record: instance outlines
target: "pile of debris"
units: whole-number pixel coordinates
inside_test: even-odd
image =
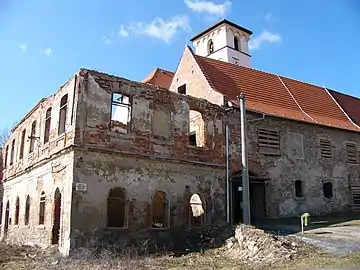
[[[263,263],[268,264],[275,263],[282,260],[289,260],[293,259],[300,249],[301,243],[293,237],[280,236],[272,234],[248,225],[239,225],[235,230],[235,237],[232,237],[227,240],[225,246],[227,255],[234,259],[240,260],[244,262],[255,263]]]

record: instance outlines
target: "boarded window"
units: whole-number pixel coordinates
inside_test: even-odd
[[[153,110],[152,120],[151,121],[153,137],[156,138],[169,139],[171,136],[171,115],[168,109],[166,108],[161,107]]]
[[[127,204],[125,198],[125,191],[121,188],[116,187],[110,190],[107,200],[107,226],[109,227],[113,227],[117,228],[126,227],[127,225]]]
[[[177,90],[179,94],[183,94],[186,95],[186,84],[184,84],[180,86],[177,88]]]
[[[259,128],[258,131],[258,139],[259,153],[273,155],[280,155],[280,138],[279,133],[278,131]]]
[[[51,121],[51,108],[48,108],[46,112],[45,122],[44,133],[44,143],[47,143],[49,140],[50,135]]]
[[[154,196],[152,202],[152,228],[168,228],[169,226],[169,204],[166,193],[165,193],[161,191],[157,191]]]
[[[20,149],[19,158],[22,159],[24,155],[25,139],[26,134],[26,130],[24,129],[22,132],[21,136]]]
[[[347,142],[346,145],[346,157],[347,163],[357,163],[357,147],[356,143]]]
[[[20,205],[19,198],[17,195],[15,207],[15,211],[14,224],[17,225],[19,224],[19,217]]]
[[[190,226],[197,227],[202,226],[204,222],[205,214],[204,206],[202,201],[199,195],[197,194],[193,194],[190,199],[189,220],[189,222]]]
[[[332,159],[332,147],[331,140],[323,138],[321,138],[319,139],[320,151],[320,155],[321,159],[325,160],[329,160]]]
[[[295,196],[299,198],[304,197],[304,188],[303,181],[299,180],[296,180],[295,183]]]
[[[8,158],[9,146],[7,145],[5,149],[5,153],[4,164],[5,169],[7,166]]]
[[[294,133],[288,133],[287,140],[288,156],[291,158],[296,159],[300,159],[304,158],[303,140],[303,136],[302,134]]]
[[[204,147],[206,142],[205,139],[205,125],[202,114],[199,112],[194,110],[190,110],[189,115],[189,144],[191,145],[195,145],[199,147]]]
[[[41,194],[40,198],[39,211],[39,224],[42,225],[45,223],[45,214],[46,198],[44,190]]]
[[[24,224],[27,225],[29,224],[30,210],[30,197],[31,196],[27,195],[26,200],[25,209]]]
[[[68,96],[66,93],[61,99],[60,103],[59,120],[58,130],[58,134],[61,134],[65,132],[66,121],[67,111]]]
[[[131,97],[120,93],[112,93],[112,97],[111,118],[111,130],[121,133],[126,133],[130,132],[131,118],[132,109],[131,104]]]
[[[323,193],[325,198],[330,199],[333,197],[333,186],[332,182],[328,182],[330,181],[323,183]]]
[[[14,162],[15,152],[15,139],[13,139],[11,146],[10,160],[10,164],[11,166]]]
[[[33,121],[31,128],[30,139],[30,144],[29,153],[32,153],[34,150],[35,145],[36,133],[36,121]]]

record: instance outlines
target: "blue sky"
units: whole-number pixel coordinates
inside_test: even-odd
[[[0,112],[0,129],[10,127],[30,110],[40,98],[50,95],[81,67],[99,70],[135,80],[141,80],[156,67],[175,70],[185,45],[190,38],[220,19],[226,18],[253,31],[252,42],[252,67],[313,83],[323,85],[345,93],[360,96],[360,52],[360,3],[356,0],[316,0],[291,1],[275,0],[270,1],[220,0],[135,0],[131,1],[117,0],[89,1],[75,0],[50,1],[46,0],[0,0],[0,77],[1,81]]]

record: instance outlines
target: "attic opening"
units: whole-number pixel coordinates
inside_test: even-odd
[[[130,132],[130,128],[132,112],[131,97],[127,95],[120,93],[112,93],[111,119],[111,122],[110,127],[113,131],[121,133],[128,133]]]
[[[202,114],[198,111],[192,110],[190,110],[189,117],[189,145],[191,145],[199,147],[204,147],[206,142],[205,141],[205,126]]]
[[[179,94],[183,94],[186,95],[186,84],[184,84],[180,86],[177,88],[177,90]]]

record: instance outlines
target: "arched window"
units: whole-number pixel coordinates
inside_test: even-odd
[[[154,196],[152,202],[152,227],[155,228],[168,228],[169,226],[169,204],[166,193],[165,193],[161,191],[157,191]]]
[[[193,194],[190,199],[190,213],[189,220],[190,226],[197,227],[203,225],[205,216],[205,212],[203,203],[199,195],[197,194]]]
[[[15,152],[15,139],[13,139],[12,142],[11,147],[10,160],[10,164],[11,166],[14,162]]]
[[[5,169],[6,168],[8,163],[8,159],[9,145],[7,145],[5,149],[4,165]]]
[[[44,143],[47,143],[49,140],[50,135],[51,121],[51,107],[47,109],[46,114],[45,122],[44,139]]]
[[[42,225],[45,223],[45,206],[46,198],[45,193],[43,190],[40,197],[39,212],[39,224]]]
[[[214,45],[212,40],[210,39],[208,43],[208,54],[210,54],[214,52]]]
[[[68,95],[66,94],[61,98],[60,105],[59,118],[58,133],[59,135],[65,132],[66,120],[67,111]]]
[[[126,227],[127,225],[127,204],[125,196],[125,191],[121,188],[117,187],[110,190],[107,200],[107,226],[109,227],[113,227],[117,228]]]
[[[239,43],[239,39],[236,37],[234,37],[234,49],[238,51],[239,51],[239,46],[240,48]]]
[[[25,209],[24,224],[27,225],[29,224],[30,210],[30,197],[28,194],[26,197]]]
[[[303,181],[299,180],[296,180],[295,183],[295,196],[299,198],[300,197],[304,197],[304,190]]]
[[[17,225],[19,224],[19,212],[20,208],[19,210],[20,207],[19,196],[17,196],[15,206],[15,213],[14,224]]]
[[[333,186],[332,182],[328,182],[330,181],[323,183],[323,193],[325,198],[330,199],[333,197]]]

